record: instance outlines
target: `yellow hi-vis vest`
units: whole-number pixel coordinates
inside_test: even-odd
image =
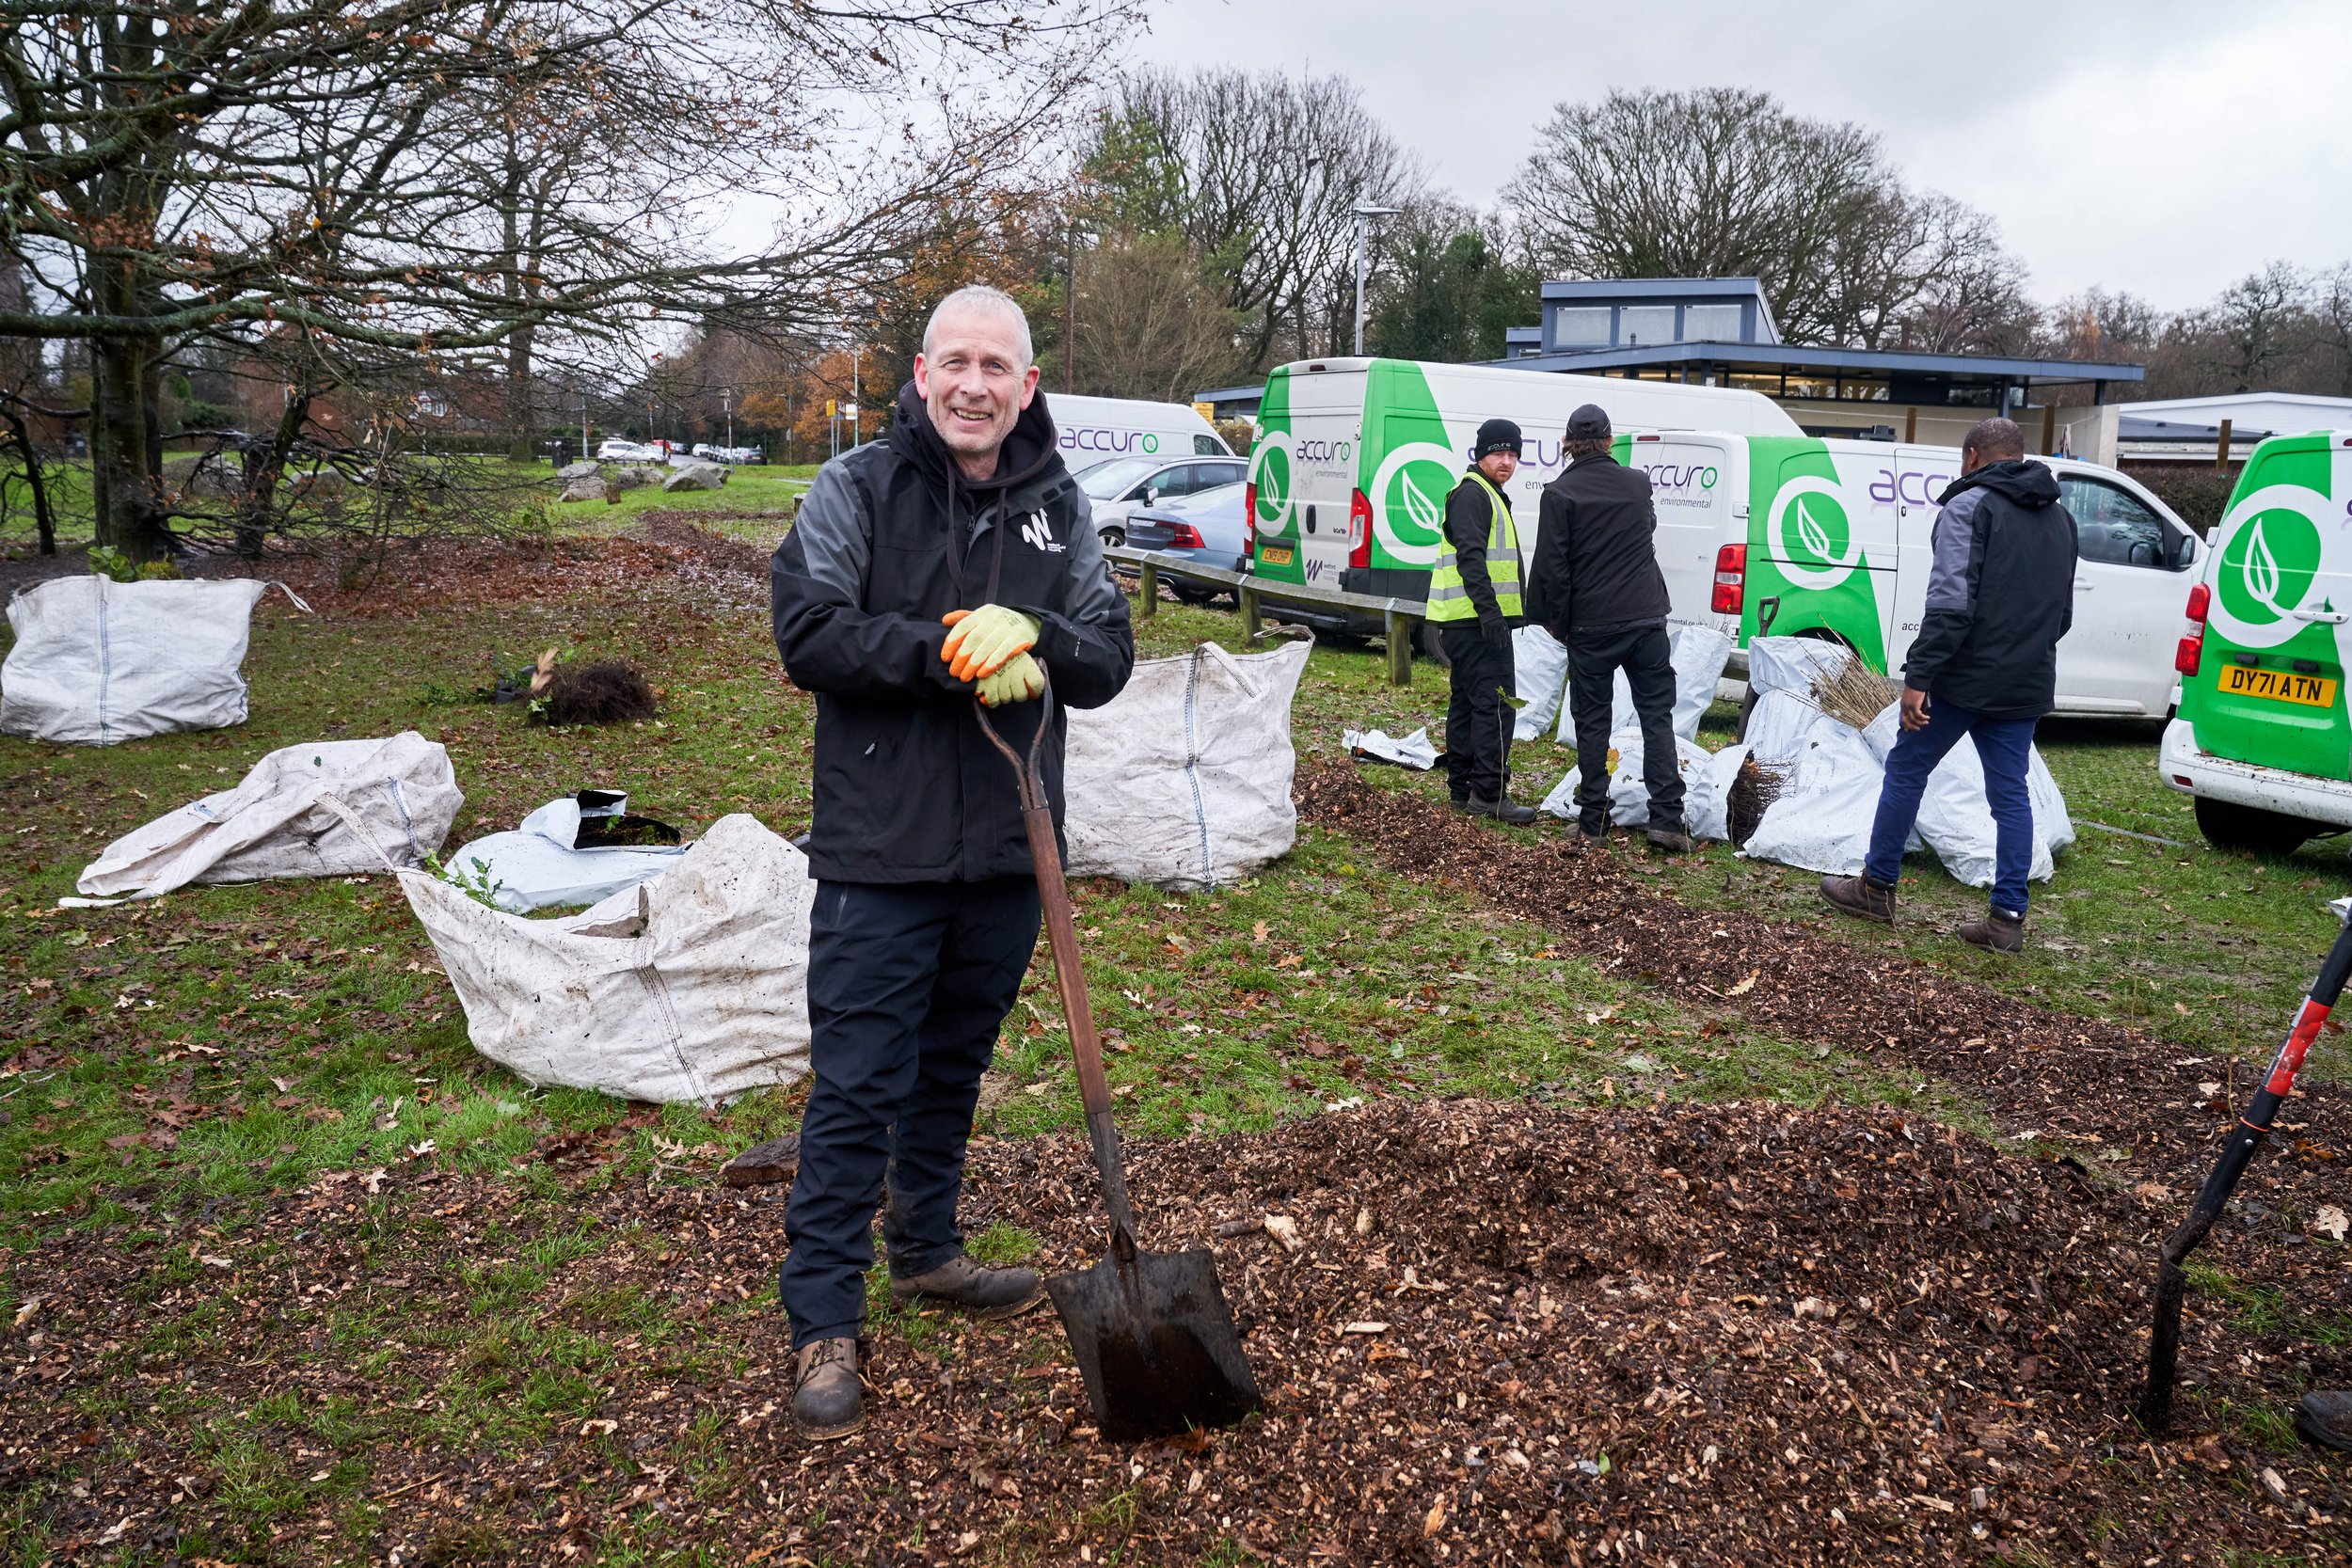
[[[1467,476],[1489,496],[1493,521],[1485,562],[1501,615],[1513,618],[1521,614],[1519,554],[1512,513],[1498,491],[1483,473],[1473,469]],[[1425,612],[1427,621],[1442,623],[1475,619],[1476,610],[1462,578],[1456,552],[1441,532],[1440,553],[1432,574]]]

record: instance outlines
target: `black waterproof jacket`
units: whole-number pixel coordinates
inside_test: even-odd
[[[1565,644],[1575,632],[1599,633],[1645,623],[1663,623],[1670,610],[1668,591],[1655,554],[1656,519],[1649,477],[1605,453],[1578,458],[1542,490],[1535,551],[1530,569],[1527,600],[1528,616]]]
[[[2078,531],[2050,470],[2041,463],[2018,458],[1987,464],[1953,483],[1942,493],[1931,534],[1932,558],[1921,626],[1906,657],[1905,685],[1976,714],[1994,719],[2039,718],[2054,708],[2057,644],[2072,626]]]
[[[772,628],[787,676],[817,695],[811,870],[818,879],[869,882],[960,881],[1032,872],[1012,768],[980,731],[971,682],[956,678],[941,657],[946,613],[994,602],[1038,616],[1042,627],[1034,650],[1051,680],[1055,718],[1040,761],[1057,829],[1062,819],[1063,710],[1104,705],[1121,690],[1133,671],[1134,644],[1125,597],[1110,578],[1087,499],[1062,464],[1044,394],[1036,395],[1004,445],[996,476],[977,485],[957,470],[911,383],[898,393],[891,434],[834,459],[820,470],[771,562]],[[990,710],[997,730],[1025,757],[1042,705],[1030,701]]]

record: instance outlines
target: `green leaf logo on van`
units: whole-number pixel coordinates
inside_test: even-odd
[[[1269,445],[1263,452],[1260,469],[1256,477],[1256,520],[1262,531],[1280,531],[1284,524],[1290,486],[1289,455],[1281,447]]]
[[[1389,520],[1398,538],[1407,545],[1436,546],[1441,535],[1446,498],[1454,486],[1454,477],[1450,467],[1432,461],[1414,459],[1397,465],[1390,479],[1385,498]]]
[[[1792,582],[1803,588],[1826,589],[1843,580],[1860,562],[1861,553],[1842,500],[1834,484],[1827,480],[1807,477],[1788,480],[1773,501],[1767,521],[1767,545],[1774,561]]]
[[[2229,539],[2216,571],[2216,586],[2230,616],[2255,626],[2282,621],[2300,606],[2321,563],[2322,541],[2312,522],[2299,511],[2274,507],[2259,513]]]

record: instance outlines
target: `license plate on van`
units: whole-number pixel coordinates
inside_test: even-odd
[[[2225,694],[2244,695],[2303,705],[2332,706],[2337,698],[2338,682],[2334,679],[2280,671],[2227,664],[2220,671],[2219,690]]]
[[[1288,566],[1294,562],[1294,550],[1287,546],[1264,546],[1260,549],[1258,559],[1264,564]]]

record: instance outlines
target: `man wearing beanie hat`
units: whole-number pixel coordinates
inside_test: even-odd
[[[1520,557],[1511,509],[1504,488],[1518,468],[1522,432],[1508,420],[1491,419],[1480,425],[1471,453],[1471,466],[1446,501],[1441,549],[1431,578],[1426,618],[1438,626],[1441,647],[1452,667],[1446,742],[1450,792],[1454,809],[1519,825],[1534,821],[1535,812],[1507,800],[1507,749],[1513,717],[1502,698],[1515,687],[1511,634],[1523,621],[1519,591]]]
[[[1612,454],[1613,430],[1606,411],[1589,403],[1573,411],[1565,433],[1569,465],[1541,494],[1537,542],[1529,578],[1528,610],[1569,652],[1571,713],[1581,773],[1577,799],[1579,820],[1568,843],[1581,849],[1605,842],[1609,818],[1607,752],[1613,727],[1614,674],[1623,668],[1642,731],[1644,776],[1649,799],[1647,839],[1673,853],[1687,853],[1692,847],[1684,821],[1684,789],[1672,721],[1675,684],[1666,623],[1670,600],[1654,548],[1656,519],[1647,474],[1621,466]]]

